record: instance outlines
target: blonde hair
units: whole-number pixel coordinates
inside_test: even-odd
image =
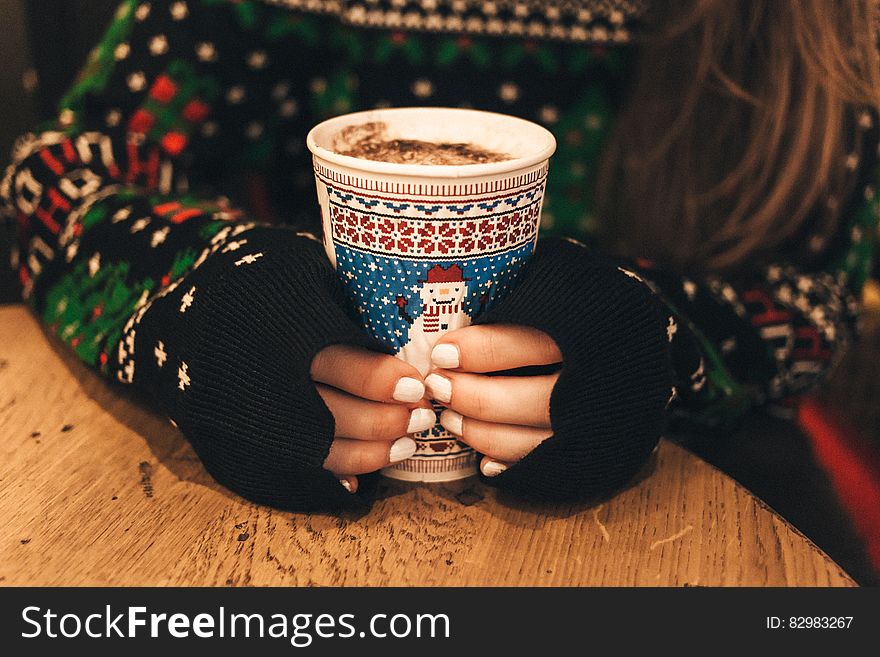
[[[598,191],[601,207],[611,220],[611,237],[626,253],[647,255],[683,270],[722,271],[739,269],[754,260],[760,260],[808,228],[827,238],[838,226],[840,205],[855,177],[844,163],[858,145],[852,142],[856,111],[880,106],[880,76],[876,38],[876,0],[693,0],[684,12],[676,0],[654,0],[646,22],[654,26],[644,40],[639,75],[604,156]]]

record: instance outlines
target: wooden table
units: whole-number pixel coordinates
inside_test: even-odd
[[[673,443],[662,442],[652,471],[635,486],[603,504],[534,508],[500,499],[492,488],[471,480],[449,485],[382,484],[382,498],[367,515],[343,517],[286,513],[248,503],[219,486],[208,476],[183,436],[157,413],[124,398],[47,337],[23,306],[2,306],[0,312],[0,580],[5,585],[753,585],[853,586],[853,581],[821,550],[734,481]]]

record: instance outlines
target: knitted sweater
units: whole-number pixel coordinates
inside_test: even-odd
[[[333,433],[333,420],[308,377],[309,362],[322,347],[338,342],[378,348],[358,327],[321,247],[309,232],[319,225],[305,132],[318,121],[334,114],[387,105],[450,105],[501,111],[540,122],[556,135],[559,145],[549,177],[542,224],[543,235],[564,235],[589,243],[597,224],[590,193],[597,159],[623,96],[643,2],[583,0],[549,8],[542,2],[225,0],[125,0],[50,125],[20,139],[0,187],[0,211],[18,224],[20,240],[14,263],[28,300],[45,325],[87,363],[109,378],[157,398],[218,481],[253,500],[291,509],[339,508],[370,501],[370,481],[353,497],[322,467]],[[854,120],[854,150],[843,163],[857,180],[851,198],[826,200],[844,207],[844,224],[830,244],[812,240],[822,266],[806,268],[785,260],[749,274],[735,285],[716,277],[686,278],[639,260],[620,262],[571,242],[543,241],[516,291],[483,319],[537,326],[558,341],[565,360],[550,403],[554,436],[494,481],[522,496],[556,500],[604,493],[624,483],[650,455],[667,419],[700,427],[730,427],[747,411],[769,400],[784,402],[813,385],[854,335],[858,293],[872,260],[869,236],[877,225],[873,186],[878,133],[868,112]]]

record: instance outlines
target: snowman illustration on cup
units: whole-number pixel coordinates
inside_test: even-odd
[[[472,279],[464,277],[462,269],[458,264],[453,264],[445,268],[436,263],[428,272],[426,279],[417,281],[422,285],[419,293],[421,304],[421,313],[414,319],[406,309],[409,303],[404,296],[397,296],[395,302],[398,308],[398,314],[409,326],[408,342],[401,348],[398,356],[418,369],[424,377],[430,369],[430,354],[435,344],[442,335],[449,331],[468,326],[473,319],[465,312],[464,301],[468,282]],[[488,299],[486,294],[480,296],[478,315],[482,312]]]

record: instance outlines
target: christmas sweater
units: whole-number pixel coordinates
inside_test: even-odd
[[[517,115],[544,124],[558,139],[544,204],[542,233],[589,242],[598,225],[591,193],[597,162],[629,76],[643,3],[636,0],[568,2],[552,6],[533,1],[125,0],[50,124],[20,138],[0,186],[0,211],[18,225],[19,247],[12,258],[26,298],[49,330],[107,378],[154,396],[187,436],[215,479],[253,500],[295,509],[337,508],[370,499],[369,484],[352,497],[321,467],[333,435],[333,421],[308,378],[309,362],[323,346],[341,342],[377,347],[353,322],[337,281],[313,232],[319,223],[311,167],[303,137],[312,125],[334,114],[389,105],[438,105],[472,107]],[[785,401],[814,385],[854,335],[859,292],[870,266],[877,212],[873,186],[878,132],[869,112],[853,121],[853,151],[843,163],[857,180],[850,199],[826,199],[829,206],[845,205],[843,226],[832,242],[810,241],[822,258],[818,268],[782,260],[732,283],[717,277],[687,278],[636,259],[618,262],[572,242],[544,241],[514,294],[483,321],[510,321],[540,327],[558,341],[566,360],[551,403],[554,436],[494,481],[531,497],[554,499],[603,493],[626,482],[651,453],[667,420],[698,427],[729,427],[758,403]]]

